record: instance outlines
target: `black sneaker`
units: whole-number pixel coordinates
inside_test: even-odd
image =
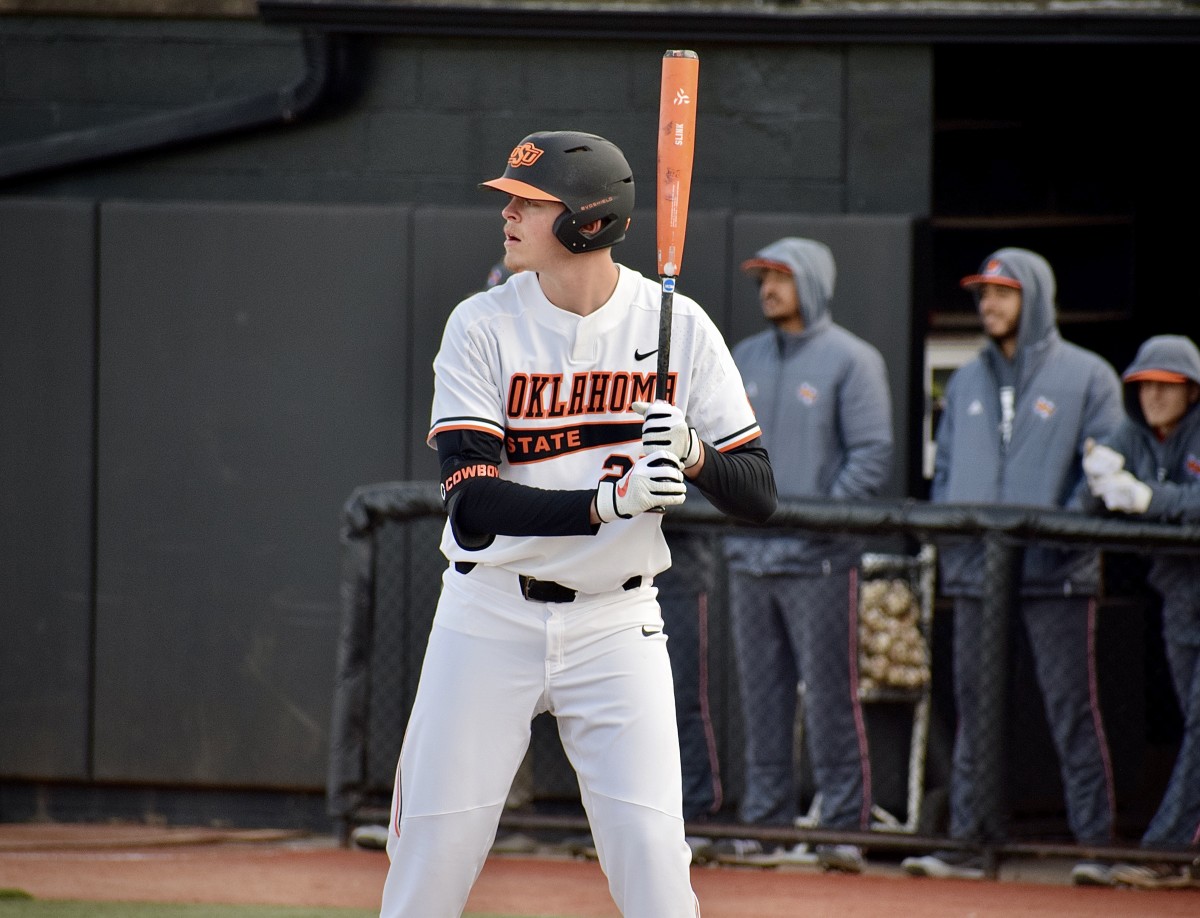
[[[984,861],[982,857],[969,851],[938,851],[925,856],[905,858],[900,864],[909,875],[936,878],[981,879],[985,877]]]

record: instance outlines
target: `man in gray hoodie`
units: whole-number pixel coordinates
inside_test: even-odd
[[[1056,324],[1055,279],[1050,265],[1036,252],[1006,247],[987,257],[978,272],[961,282],[975,297],[987,342],[979,354],[951,375],[936,438],[936,459],[930,499],[936,502],[1080,508],[1085,487],[1081,460],[1087,439],[1108,437],[1122,420],[1120,382],[1113,368],[1098,355],[1062,340]],[[1110,843],[1115,806],[1112,773],[1093,675],[1099,557],[1096,551],[1030,546],[1025,550],[1016,618],[1028,635],[1037,677],[1059,761],[1070,829],[1080,843],[1095,845]],[[978,675],[987,649],[978,640],[982,622],[983,546],[975,540],[940,546],[941,587],[954,600],[954,694],[958,719],[950,781],[950,836],[959,841],[981,840],[986,816],[975,797],[980,750],[973,747],[978,721]],[[902,861],[904,870],[919,876],[983,878],[984,862],[970,851],[943,851]],[[1082,884],[1108,883],[1108,867],[1086,860],[1073,867],[1072,881]]]
[[[804,733],[819,803],[819,825],[830,829],[861,830],[869,828],[871,781],[863,713],[857,695],[857,579],[863,546],[853,538],[773,531],[732,536],[726,540],[731,615],[745,734],[745,787],[739,817],[748,824],[792,826],[798,813],[793,754],[798,682],[804,683]],[[776,460],[777,491],[782,499],[819,497],[843,500],[877,496],[890,477],[893,447],[891,405],[884,361],[877,349],[833,322],[829,307],[835,284],[835,262],[829,249],[819,241],[790,237],[767,245],[741,266],[758,280],[761,308],[771,327],[739,343],[732,351],[766,442]],[[857,873],[863,866],[861,850],[850,845],[820,845],[815,859],[825,868]],[[801,857],[808,852],[756,853],[757,843],[736,840],[740,860],[770,864]]]
[[[1090,509],[1143,520],[1193,524],[1200,522],[1200,371],[1200,351],[1188,337],[1161,334],[1145,341],[1123,376],[1126,420],[1110,440],[1089,450],[1083,462],[1092,496]],[[1200,587],[1200,554],[1157,553],[1152,559],[1147,581],[1162,596],[1162,632],[1169,669],[1183,716],[1184,732],[1171,775],[1157,811],[1140,840],[1144,848],[1200,853]],[[1189,865],[1167,862],[1117,865],[1111,874],[1117,884],[1151,889],[1200,887],[1200,860]]]

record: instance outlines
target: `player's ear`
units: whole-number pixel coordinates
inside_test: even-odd
[[[601,230],[604,221],[597,219],[580,228],[579,230],[580,234],[587,238],[593,237]]]

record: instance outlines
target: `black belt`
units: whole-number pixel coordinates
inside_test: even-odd
[[[560,603],[571,603],[577,598],[577,591],[556,582],[540,580],[524,575],[518,575],[520,591],[523,597],[530,601]],[[642,577],[636,574],[622,584],[622,590],[629,591],[639,588],[642,583]],[[461,574],[467,574],[476,566],[476,562],[454,562],[454,569]]]

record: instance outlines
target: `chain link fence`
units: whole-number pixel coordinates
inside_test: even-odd
[[[1179,724],[1160,709],[1174,701],[1162,671],[1155,596],[1143,582],[1149,552],[1194,552],[1200,548],[1200,527],[1170,527],[1025,508],[942,506],[909,500],[839,504],[807,500],[782,504],[768,528],[841,534],[885,548],[863,555],[857,619],[859,697],[866,715],[874,788],[870,833],[835,833],[814,828],[815,792],[801,717],[796,718],[794,744],[800,817],[793,828],[753,830],[735,819],[743,777],[743,741],[724,572],[718,570],[708,605],[709,706],[719,758],[724,807],[704,828],[707,835],[759,835],[765,841],[852,841],[879,847],[918,847],[947,836],[947,790],[955,715],[952,686],[953,606],[938,590],[936,545],[950,537],[983,542],[983,583],[976,637],[981,654],[974,745],[980,752],[976,801],[985,817],[977,841],[998,850],[1030,844],[1045,852],[1073,845],[1063,811],[1063,791],[1034,673],[1014,615],[1022,554],[1029,545],[1094,546],[1105,549],[1105,583],[1097,657],[1104,716],[1114,722],[1110,734],[1121,835],[1134,840],[1151,814],[1164,779],[1160,761],[1178,741]],[[342,536],[342,628],[333,711],[327,806],[347,832],[358,823],[385,820],[398,756],[446,563],[437,547],[444,518],[435,482],[400,482],[358,488],[346,503]],[[533,723],[533,800],[504,818],[508,825],[586,830],[573,773],[557,740],[553,719],[543,714]],[[733,524],[710,508],[685,505],[667,519],[668,528],[719,539]]]

